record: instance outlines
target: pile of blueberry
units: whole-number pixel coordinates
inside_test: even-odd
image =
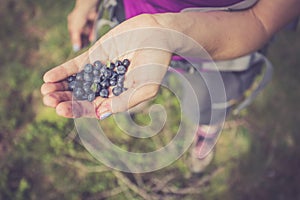
[[[78,100],[87,100],[91,102],[97,97],[99,96],[103,98],[108,98],[109,94],[109,88],[112,87],[112,93],[116,96],[120,95],[123,91],[127,90],[124,87],[125,74],[130,64],[130,62],[127,58],[122,61],[118,60],[114,63],[111,62],[104,66],[100,61],[96,61],[92,64],[86,64],[83,69],[83,70],[78,73],[67,78],[68,86],[69,90],[73,92],[74,97]]]

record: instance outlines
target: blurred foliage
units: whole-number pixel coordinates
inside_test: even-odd
[[[44,72],[56,65],[77,55],[72,53],[68,35],[66,17],[74,5],[74,1],[62,0],[58,1],[26,0],[3,0],[0,5],[0,76],[1,80],[0,91],[0,200],[57,199],[75,200],[108,199],[245,199],[300,199],[298,187],[300,182],[299,157],[300,149],[296,142],[300,140],[298,128],[300,119],[298,113],[300,84],[298,67],[300,63],[299,53],[300,49],[299,32],[281,32],[270,46],[269,57],[276,67],[273,81],[241,118],[237,116],[230,117],[218,142],[212,163],[201,174],[192,174],[189,169],[189,153],[185,154],[179,159],[166,168],[154,172],[142,174],[121,173],[104,166],[92,157],[82,146],[75,130],[73,121],[57,116],[54,110],[42,105],[42,98],[39,92]],[[148,139],[141,139],[130,137],[117,127],[112,117],[100,122],[109,139],[121,148],[136,152],[152,151],[166,145],[174,136],[180,122],[179,103],[172,93],[163,88],[151,103],[164,105],[167,111],[167,116],[171,116],[163,127],[162,133]],[[152,122],[147,109],[142,112],[132,114],[132,118],[138,125],[145,126]]]
[[[66,140],[64,135],[60,135],[68,129],[68,123],[62,126],[46,121],[37,123],[33,123],[27,126],[23,133],[16,139],[13,146],[13,150],[8,153],[1,164],[1,169],[6,169],[1,175],[1,180],[6,180],[6,184],[1,185],[1,199],[82,199],[81,195],[87,197],[92,194],[115,187],[114,178],[107,169],[107,174],[98,174],[88,173],[85,168],[75,164],[81,160],[85,163],[93,163],[94,161],[84,150],[80,145]]]

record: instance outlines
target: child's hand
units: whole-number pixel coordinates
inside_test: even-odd
[[[88,45],[83,43],[88,41],[81,40],[85,37],[87,40],[92,41],[94,40],[94,21],[96,20],[97,16],[97,0],[91,0],[87,1],[83,0],[77,0],[76,3],[75,7],[72,11],[68,16],[68,28],[70,36],[74,51],[79,51],[83,46]]]

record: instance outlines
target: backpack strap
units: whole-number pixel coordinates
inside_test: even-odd
[[[233,114],[237,114],[243,109],[252,103],[252,101],[256,98],[260,91],[264,89],[267,84],[269,83],[272,78],[273,71],[273,67],[271,63],[263,54],[257,52],[253,54],[252,55],[252,63],[255,64],[261,63],[264,64],[265,68],[264,73],[261,80],[255,89],[252,89],[252,93],[248,96],[233,110]]]
[[[257,86],[255,88],[251,88],[247,90],[244,92],[245,98],[245,99],[240,102],[239,100],[229,100],[228,102],[220,103],[216,103],[212,105],[213,110],[214,109],[223,109],[228,108],[232,106],[237,105],[237,107],[233,109],[233,114],[235,115],[237,114],[243,109],[252,103],[252,101],[256,98],[260,91],[264,89],[267,84],[269,83],[272,78],[273,71],[273,67],[270,61],[262,54],[258,52],[251,54],[249,62],[249,66],[252,66],[258,64],[264,65],[265,68],[261,79]],[[246,95],[247,91],[251,91],[250,95]]]
[[[201,68],[202,70],[213,71],[217,70],[220,71],[242,71],[246,70],[250,67],[252,63],[252,59],[253,55],[251,54],[237,58],[229,60],[214,61],[214,62],[216,65],[217,66],[212,65],[210,61],[201,63]]]
[[[246,0],[242,1],[232,5],[223,7],[200,7],[186,8],[180,11],[183,12],[201,12],[218,11],[235,11],[244,10],[249,8],[255,5],[258,1],[259,0]]]

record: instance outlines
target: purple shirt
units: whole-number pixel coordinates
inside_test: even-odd
[[[233,5],[233,4],[244,1],[245,0],[123,0],[125,9],[125,14],[127,19],[140,14],[145,13],[152,14],[156,13],[175,12],[179,12],[183,9],[185,8],[200,7],[220,7]]]
[[[196,7],[222,7],[229,6],[243,1],[245,0],[123,0],[125,11],[125,16],[127,19],[135,16],[141,14],[145,13],[152,14],[157,13],[176,12],[180,12],[182,9]],[[178,56],[174,56],[173,55],[172,60],[182,60],[182,58]]]

